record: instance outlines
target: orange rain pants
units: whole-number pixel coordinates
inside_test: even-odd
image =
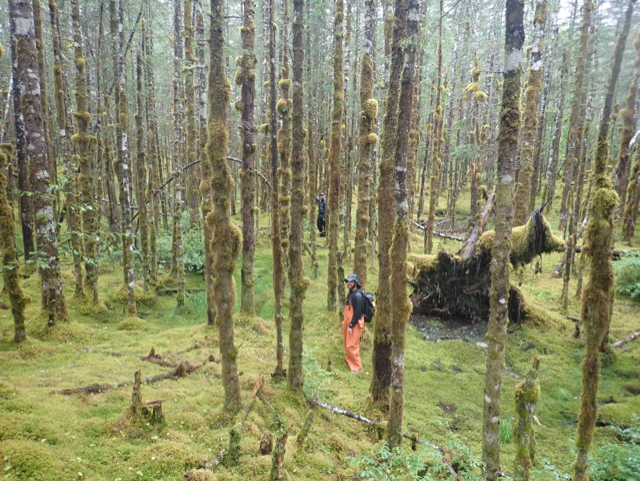
[[[343,325],[343,330],[345,353],[346,360],[352,372],[357,372],[363,369],[359,351],[359,341],[364,329],[364,314],[352,330],[352,334],[348,333],[349,324],[353,317],[353,308],[350,304],[345,306]]]

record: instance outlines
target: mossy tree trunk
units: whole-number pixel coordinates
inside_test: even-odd
[[[241,407],[239,380],[237,370],[237,359],[238,351],[234,344],[233,316],[232,312],[235,299],[235,282],[233,276],[235,261],[240,252],[242,242],[240,229],[231,222],[231,202],[233,186],[230,168],[227,161],[228,148],[227,111],[230,99],[230,85],[225,73],[223,7],[223,0],[211,0],[210,53],[210,68],[208,86],[208,104],[209,108],[207,153],[212,170],[211,182],[213,207],[206,220],[212,228],[212,241],[206,248],[211,249],[213,255],[215,276],[214,289],[222,368],[222,378],[225,394],[224,406],[227,411],[236,413]]]
[[[629,0],[622,29],[618,36],[615,47],[601,116],[598,129],[593,175],[593,192],[589,208],[589,219],[585,233],[584,251],[589,271],[587,284],[582,295],[582,305],[581,320],[586,339],[585,354],[582,366],[583,384],[576,442],[578,453],[574,468],[574,481],[588,481],[588,455],[593,436],[597,414],[596,400],[599,384],[601,346],[607,335],[610,325],[613,299],[614,277],[611,255],[614,239],[614,215],[618,200],[614,187],[607,174],[609,155],[608,134],[615,89],[619,75],[624,49],[630,26],[635,0]]]
[[[236,84],[241,85],[241,101],[239,105],[241,109],[242,157],[241,184],[243,245],[242,249],[241,288],[241,310],[248,314],[254,314],[254,261],[255,251],[254,228],[254,207],[256,182],[254,173],[255,165],[255,153],[257,149],[255,138],[254,102],[256,93],[255,87],[256,67],[257,59],[254,52],[255,36],[255,2],[251,0],[244,0],[244,6],[243,25],[241,31],[243,55],[239,59],[239,69],[236,76]]]
[[[278,173],[280,190],[278,199],[280,239],[282,246],[282,255],[283,265],[282,286],[283,292],[288,266],[289,233],[291,220],[290,211],[291,170],[290,166],[292,123],[291,116],[292,100],[289,96],[291,81],[289,77],[289,48],[288,44],[289,4],[288,0],[283,0],[283,26],[282,41],[283,39],[281,58],[280,79],[278,83],[281,92],[281,96],[276,105],[276,110],[281,119],[281,126],[277,133],[278,151],[280,159]]]
[[[515,479],[529,481],[531,472],[532,465],[535,459],[536,445],[534,426],[535,410],[540,397],[540,389],[538,378],[539,359],[535,358],[533,362],[533,366],[527,374],[525,379],[516,385],[515,392],[516,422],[514,429],[514,435],[516,442],[516,468]]]
[[[7,194],[8,181],[6,173],[9,165],[8,156],[14,154],[8,145],[2,144],[0,148],[0,227],[5,234],[0,237],[0,249],[2,253],[2,261],[4,288],[8,295],[14,320],[14,342],[17,344],[25,340],[26,336],[25,323],[25,309],[28,298],[24,293],[20,284],[18,270],[20,264],[14,236],[15,229],[13,217],[13,207]]]
[[[57,321],[69,321],[65,297],[63,292],[58,257],[58,247],[56,233],[56,221],[52,205],[53,197],[50,191],[51,176],[49,170],[51,164],[42,120],[46,113],[42,110],[40,80],[37,74],[38,64],[32,5],[28,0],[10,0],[9,5],[9,15],[12,44],[11,48],[14,85],[14,110],[17,144],[17,148],[30,165],[30,186],[34,193],[36,244],[39,253],[37,263],[41,279],[42,313],[47,320],[49,327],[54,327]]]
[[[485,472],[486,480],[496,481],[500,470],[500,398],[502,375],[505,359],[505,350],[508,321],[509,291],[511,287],[509,281],[509,265],[514,204],[515,172],[520,121],[521,62],[523,55],[524,29],[523,22],[524,0],[506,0],[505,58],[503,92],[501,111],[497,166],[498,172],[495,207],[495,231],[491,267],[491,285],[489,326],[487,334],[488,346],[485,380],[483,418],[483,460],[486,464]]]
[[[143,82],[142,75],[142,57],[139,52],[136,56],[136,100],[137,110],[135,115],[136,135],[136,149],[137,153],[136,162],[136,194],[138,206],[139,234],[142,259],[142,267],[143,285],[146,292],[150,288],[149,229],[148,214],[146,200],[147,176],[147,156],[144,148],[143,97],[142,86]]]
[[[76,71],[75,88],[76,110],[74,114],[76,125],[76,133],[72,136],[72,140],[75,144],[79,168],[78,184],[79,196],[79,205],[82,218],[84,245],[84,263],[86,275],[86,281],[91,290],[92,299],[94,303],[98,301],[98,277],[97,252],[97,241],[100,212],[95,202],[95,170],[93,158],[93,146],[97,139],[88,132],[91,120],[91,116],[88,111],[88,99],[86,81],[85,60],[83,55],[82,34],[80,23],[80,8],[77,0],[72,0],[72,17],[74,33],[74,51]]]
[[[276,327],[276,365],[274,373],[274,377],[282,377],[284,373],[284,350],[282,326],[282,298],[284,290],[284,268],[280,224],[278,160],[279,162],[278,149],[277,126],[276,110],[277,106],[276,73],[276,42],[275,11],[274,0],[269,0],[268,6],[269,30],[269,39],[268,43],[269,53],[269,109],[267,113],[268,121],[267,132],[270,138],[271,194],[271,235],[273,266],[273,278],[275,311],[274,316]]]
[[[435,219],[435,212],[437,201],[438,181],[442,164],[441,153],[441,144],[443,124],[443,116],[441,87],[442,83],[442,34],[443,0],[440,0],[439,41],[438,45],[437,60],[436,102],[433,116],[434,122],[433,145],[433,149],[430,184],[428,221],[425,232],[425,254],[431,254],[433,247],[433,235]]]
[[[123,272],[125,287],[127,291],[127,314],[134,317],[137,312],[134,290],[133,239],[131,205],[131,180],[130,157],[128,145],[128,120],[126,88],[126,79],[124,47],[123,11],[122,0],[118,0],[117,11],[114,0],[110,4],[111,22],[117,24],[118,40],[117,45],[114,41],[114,61],[117,67],[117,82],[115,88],[116,118],[116,147],[117,151],[116,168],[119,184],[119,198],[121,214],[121,235]]]
[[[374,327],[374,336],[372,360],[373,368],[369,391],[373,402],[385,409],[389,407],[392,367],[391,362],[392,340],[392,305],[390,280],[391,276],[391,265],[389,253],[393,239],[394,223],[396,213],[395,202],[395,153],[396,147],[400,82],[404,57],[401,49],[392,50],[393,30],[387,30],[396,20],[393,13],[388,11],[385,20],[385,51],[388,44],[391,61],[389,72],[389,79],[381,137],[380,173],[377,196],[378,216],[378,286],[376,304],[376,319]],[[398,38],[404,38],[404,33],[399,33]]]
[[[177,285],[176,302],[179,307],[184,305],[185,293],[184,252],[182,234],[183,230],[182,221],[182,214],[186,208],[186,176],[183,172],[183,140],[184,136],[183,125],[183,116],[185,112],[183,101],[184,90],[181,84],[181,65],[183,54],[181,28],[182,30],[181,13],[181,0],[174,0],[173,35],[174,57],[173,61],[174,75],[172,82],[173,88],[173,156],[175,199],[173,210],[173,221],[172,264],[171,275],[175,280]],[[186,18],[185,22],[192,22]]]
[[[157,127],[155,108],[155,87],[153,83],[153,72],[151,64],[150,46],[150,39],[144,18],[141,27],[141,48],[144,61],[145,108],[147,127],[148,177],[146,181],[146,189],[143,200],[147,202],[150,210],[148,228],[148,283],[154,287],[157,283],[157,275],[158,271],[157,260],[157,246],[156,242],[159,222],[158,200],[154,194],[158,186],[158,160]]]
[[[633,240],[635,231],[636,221],[638,214],[638,209],[640,202],[640,149],[636,149],[636,159],[632,167],[630,179],[627,189],[627,200],[623,217],[623,234],[624,238],[630,247],[633,245]]]
[[[364,47],[362,54],[360,80],[360,101],[361,111],[359,125],[358,150],[358,201],[356,215],[356,227],[354,265],[354,271],[359,277],[362,285],[366,287],[368,256],[370,245],[368,231],[370,222],[369,211],[371,184],[371,153],[378,140],[375,130],[378,112],[378,103],[374,96],[374,53],[373,45],[376,23],[376,5],[375,0],[366,0]]]
[[[534,37],[530,57],[529,72],[525,94],[524,121],[522,132],[520,159],[520,168],[518,172],[518,184],[515,197],[514,226],[523,225],[530,211],[529,209],[531,190],[535,190],[536,186],[532,184],[534,167],[533,163],[537,137],[538,111],[538,105],[542,81],[544,32],[547,14],[546,5],[546,0],[536,1],[533,26],[533,33]]]
[[[329,171],[329,184],[327,204],[326,208],[328,220],[327,225],[327,234],[329,254],[329,259],[327,273],[327,310],[334,312],[338,305],[337,297],[338,283],[342,281],[338,276],[337,254],[338,250],[340,218],[339,220],[341,175],[340,162],[342,147],[342,133],[344,102],[344,80],[343,65],[344,57],[343,53],[344,33],[344,0],[335,0],[334,30],[333,75],[333,101],[331,117],[330,149],[327,164]]]
[[[67,224],[71,242],[75,281],[75,288],[74,297],[84,298],[84,283],[82,265],[83,248],[80,233],[81,227],[77,210],[77,180],[75,159],[72,155],[72,150],[69,144],[69,137],[71,126],[67,120],[67,113],[66,84],[64,76],[58,10],[58,5],[51,0],[49,4],[54,55],[54,83],[55,93],[54,97],[56,106],[57,120],[65,174],[64,188],[65,194],[65,206]]]
[[[634,135],[636,128],[636,101],[638,86],[640,82],[640,35],[639,33],[633,44],[636,50],[636,55],[632,74],[632,78],[626,99],[626,107],[620,114],[623,120],[623,124],[618,157],[617,172],[617,178],[615,184],[616,191],[619,197],[622,210],[626,204],[626,194],[629,181],[629,170],[631,162],[631,153],[629,145]]]
[[[419,29],[419,0],[396,0],[395,9],[396,21],[394,31],[393,51],[392,56],[399,55],[403,57],[400,94],[398,104],[399,108],[395,152],[395,221],[392,244],[390,248],[391,277],[390,281],[393,318],[391,330],[392,340],[391,367],[391,390],[388,423],[388,443],[391,448],[400,447],[402,439],[402,425],[404,405],[404,362],[406,325],[412,310],[412,306],[408,294],[407,269],[407,256],[409,240],[407,166],[410,143],[410,130],[413,113],[415,66],[418,44],[417,40]]]
[[[562,135],[563,114],[565,94],[564,79],[567,73],[569,64],[566,52],[563,52],[562,63],[560,73],[560,77],[558,82],[560,93],[559,91],[558,109],[555,116],[554,125],[554,132],[548,156],[546,173],[541,203],[547,204],[551,209],[555,195],[556,173],[559,153],[560,143]]]
[[[316,105],[317,85],[313,90],[313,95],[308,104],[307,134],[308,176],[308,193],[309,191],[308,204],[309,240],[311,255],[312,278],[316,279],[318,276],[318,263],[316,251],[316,206],[315,197],[317,194],[317,180],[318,168],[316,156],[316,145],[314,133],[318,124],[314,122],[315,114],[312,109]],[[307,53],[306,58],[308,76],[312,71],[311,40],[311,29],[307,28],[306,32],[307,40]],[[307,3],[308,10],[311,11],[311,4]],[[310,87],[307,91],[311,91]]]
[[[582,127],[581,109],[583,88],[585,73],[585,66],[588,53],[588,44],[592,13],[595,6],[593,0],[585,0],[582,9],[583,18],[581,28],[581,32],[578,56],[575,73],[573,96],[571,106],[571,112],[569,130],[569,134],[567,140],[567,156],[565,160],[565,167],[562,196],[560,210],[559,230],[564,234],[566,230],[569,218],[570,202],[570,193],[574,179],[575,173],[574,173],[581,145],[580,138]]]
[[[303,375],[303,324],[304,320],[303,305],[306,291],[309,285],[309,280],[305,277],[303,260],[304,238],[303,225],[306,212],[305,195],[307,189],[306,180],[304,148],[305,139],[304,116],[304,99],[303,82],[304,42],[303,38],[304,32],[303,20],[304,12],[304,0],[293,0],[293,38],[292,42],[293,50],[293,66],[292,145],[291,155],[292,175],[291,204],[291,229],[289,249],[290,317],[291,326],[289,337],[289,368],[287,378],[289,388],[296,393],[302,393],[304,380]]]

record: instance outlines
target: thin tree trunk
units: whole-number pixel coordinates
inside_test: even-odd
[[[211,0],[210,67],[208,90],[208,102],[209,108],[207,153],[212,169],[211,185],[213,194],[213,209],[206,220],[212,226],[213,236],[211,243],[206,247],[213,252],[215,279],[214,290],[222,367],[222,378],[225,395],[225,410],[236,413],[241,407],[239,380],[237,370],[238,349],[234,345],[233,317],[232,312],[235,299],[235,283],[233,277],[235,262],[241,251],[241,230],[231,222],[230,202],[233,186],[230,168],[226,159],[228,152],[227,108],[230,100],[230,86],[225,73],[223,10],[224,0]]]
[[[600,349],[606,338],[610,325],[613,299],[614,275],[610,252],[614,242],[614,215],[618,199],[615,189],[606,172],[609,155],[608,135],[615,89],[619,75],[624,49],[630,26],[635,0],[630,0],[624,18],[624,26],[616,41],[598,132],[594,165],[594,190],[589,209],[589,221],[586,228],[584,250],[589,270],[588,282],[583,292],[581,319],[586,336],[585,357],[582,365],[583,379],[580,413],[578,419],[578,434],[576,444],[578,451],[577,459],[574,465],[574,481],[588,481],[588,455],[593,436],[597,414],[596,400],[599,386],[600,362]]]
[[[337,254],[338,250],[339,234],[340,182],[341,173],[340,160],[342,149],[342,130],[344,103],[343,45],[344,41],[344,0],[335,0],[334,33],[333,78],[333,105],[331,113],[331,125],[330,148],[328,159],[329,179],[329,189],[327,203],[327,232],[329,255],[327,278],[328,293],[327,298],[327,310],[334,312],[338,306],[337,297],[338,282],[343,281],[338,276]]]
[[[389,253],[391,265],[391,298],[394,315],[391,331],[392,336],[391,371],[391,391],[388,422],[388,443],[391,448],[400,447],[402,439],[402,425],[404,405],[404,364],[406,325],[412,310],[412,304],[409,299],[407,276],[407,254],[409,241],[407,167],[410,142],[410,130],[413,114],[415,66],[418,42],[406,41],[419,35],[419,0],[396,0],[395,10],[396,20],[392,56],[403,56],[403,67],[398,105],[399,109],[395,153],[395,203],[396,211],[392,245]]]
[[[53,327],[59,321],[68,321],[68,315],[59,267],[56,231],[56,221],[52,205],[53,199],[49,188],[50,174],[49,169],[51,164],[42,120],[44,116],[41,100],[40,76],[32,74],[38,71],[38,65],[32,4],[27,0],[9,0],[9,17],[12,43],[11,47],[14,84],[14,112],[16,124],[17,149],[23,159],[29,159],[30,169],[30,184],[34,194],[34,204],[36,224],[36,238],[37,248],[40,253],[37,263],[41,279],[42,315],[48,322],[48,327]]]
[[[293,90],[292,121],[293,127],[292,136],[291,163],[292,167],[291,212],[291,230],[289,250],[289,280],[291,288],[290,299],[290,319],[291,325],[289,339],[289,367],[287,380],[289,388],[297,393],[301,393],[304,381],[303,374],[303,324],[304,320],[303,303],[309,280],[304,276],[303,252],[304,236],[303,229],[305,205],[306,179],[304,149],[305,135],[304,116],[303,67],[305,53],[303,40],[304,30],[303,24],[304,6],[304,0],[293,0],[294,9],[292,30],[293,34],[292,44],[293,48]]]
[[[518,144],[520,111],[521,65],[523,54],[524,32],[523,20],[524,0],[506,0],[505,58],[504,77],[498,149],[498,172],[495,207],[495,231],[491,267],[490,317],[487,336],[489,354],[486,361],[483,419],[483,460],[486,464],[485,476],[487,480],[496,481],[500,470],[500,396],[502,376],[504,365],[508,321],[509,277],[509,263],[514,205],[515,172]]]
[[[243,26],[241,30],[243,54],[240,61],[240,68],[236,77],[236,83],[241,85],[241,128],[243,140],[242,145],[242,159],[241,182],[243,247],[242,252],[243,256],[241,272],[241,310],[250,315],[254,314],[254,253],[255,249],[254,230],[254,204],[256,183],[254,174],[256,145],[255,140],[254,100],[256,95],[255,84],[255,67],[257,59],[254,53],[255,35],[255,25],[254,21],[255,9],[255,2],[251,0],[244,0],[244,7]]]
[[[537,187],[533,184],[534,156],[536,147],[538,116],[538,101],[542,83],[543,63],[543,51],[544,31],[547,15],[546,0],[536,2],[533,26],[534,39],[530,57],[529,74],[527,82],[526,95],[524,111],[524,123],[522,131],[522,140],[520,156],[520,168],[518,174],[518,184],[515,197],[514,226],[524,225],[530,212],[529,208],[531,193]]]
[[[137,110],[135,115],[136,133],[136,148],[137,152],[136,165],[136,194],[138,206],[138,216],[140,231],[140,244],[142,259],[142,268],[143,284],[145,291],[150,289],[149,228],[148,215],[146,201],[147,175],[147,157],[144,147],[143,102],[142,83],[142,57],[139,51],[136,56],[136,84]]]
[[[76,109],[74,116],[76,123],[76,134],[71,138],[75,142],[80,173],[78,177],[79,203],[82,220],[84,243],[84,261],[87,283],[91,290],[93,303],[98,301],[98,285],[97,242],[99,219],[99,211],[94,201],[95,197],[95,168],[93,164],[93,146],[97,139],[88,132],[91,116],[88,111],[88,101],[85,66],[86,62],[83,55],[83,41],[80,23],[80,8],[77,0],[72,0],[72,15],[74,34],[74,51],[76,71],[75,89]]]
[[[371,183],[370,165],[371,161],[371,153],[378,140],[375,130],[378,112],[378,103],[374,96],[374,67],[373,62],[374,54],[373,45],[376,23],[376,7],[375,0],[366,0],[365,27],[364,45],[362,57],[360,89],[360,98],[361,112],[359,125],[358,150],[358,202],[356,216],[356,232],[355,241],[354,272],[359,276],[361,285],[366,287],[368,256],[371,247],[368,238],[368,230],[370,221],[369,210]]]

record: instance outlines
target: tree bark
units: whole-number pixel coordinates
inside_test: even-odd
[[[236,76],[236,83],[241,86],[241,106],[242,158],[241,183],[243,246],[242,250],[241,287],[241,312],[254,315],[254,253],[255,249],[254,230],[254,205],[256,181],[253,172],[255,168],[255,153],[257,149],[255,138],[254,102],[255,96],[255,68],[257,59],[254,53],[255,35],[255,2],[251,0],[244,0],[244,6],[243,25],[241,29],[243,55],[240,60],[239,69]]]
[[[327,164],[329,171],[329,184],[327,204],[326,208],[328,220],[327,225],[327,235],[329,254],[327,274],[327,285],[328,289],[327,302],[327,310],[332,312],[336,310],[338,305],[337,295],[338,283],[343,281],[338,278],[338,270],[337,259],[339,236],[340,185],[341,181],[340,159],[342,150],[342,131],[344,104],[343,44],[344,40],[344,0],[335,0],[333,70],[333,104],[331,115],[330,149]]]
[[[224,407],[229,412],[237,412],[241,407],[239,381],[237,371],[237,361],[238,350],[234,344],[233,316],[232,312],[235,299],[235,283],[233,277],[236,259],[240,253],[242,241],[240,229],[231,222],[230,201],[232,196],[233,184],[230,168],[226,159],[228,148],[227,109],[230,99],[230,86],[225,73],[223,9],[224,0],[212,0],[211,5],[210,48],[210,69],[208,87],[208,102],[209,108],[207,153],[212,169],[211,185],[213,193],[213,209],[206,220],[212,227],[213,235],[211,243],[206,247],[213,252],[215,277],[214,290],[222,367],[222,378],[225,394]]]
[[[33,190],[36,227],[36,240],[38,252],[37,263],[41,279],[42,315],[48,322],[49,327],[54,327],[57,321],[68,321],[68,315],[59,267],[56,231],[56,221],[52,205],[53,197],[50,191],[50,162],[43,121],[45,114],[42,109],[41,94],[34,26],[33,11],[31,4],[28,0],[10,0],[9,5],[9,16],[12,43],[11,47],[14,84],[14,113],[16,121],[17,148],[23,159],[28,159],[30,166],[30,185]]]
[[[291,229],[289,249],[290,317],[291,326],[289,337],[289,368],[287,378],[289,389],[301,395],[304,381],[303,374],[303,324],[304,320],[303,305],[305,294],[310,282],[305,276],[302,256],[304,240],[303,225],[306,209],[305,203],[306,179],[304,149],[305,138],[304,119],[304,99],[303,82],[304,46],[303,40],[304,30],[303,24],[304,6],[304,0],[293,0],[293,7],[293,66],[292,145],[291,155],[292,175],[291,204]]]
[[[614,275],[610,253],[614,239],[614,214],[618,200],[614,187],[606,172],[609,157],[608,148],[608,138],[614,94],[618,78],[626,41],[629,31],[635,0],[629,0],[624,19],[624,24],[615,45],[605,98],[599,125],[594,163],[593,182],[594,191],[589,208],[589,221],[586,227],[584,253],[589,269],[588,282],[583,292],[581,318],[586,336],[585,357],[582,365],[583,379],[583,386],[576,444],[578,449],[577,459],[574,465],[574,481],[588,481],[588,455],[593,436],[597,414],[596,399],[599,385],[600,363],[600,349],[606,338],[610,325],[613,299]]]
[[[509,279],[509,264],[514,204],[515,172],[520,121],[521,62],[523,55],[524,30],[523,21],[524,0],[507,0],[506,8],[505,55],[503,93],[501,111],[498,152],[498,174],[495,207],[495,231],[491,267],[491,285],[489,325],[487,334],[488,344],[488,353],[486,363],[483,417],[483,460],[486,464],[485,476],[487,480],[496,481],[500,470],[500,442],[499,435],[500,413],[500,391],[505,358],[510,284]]]

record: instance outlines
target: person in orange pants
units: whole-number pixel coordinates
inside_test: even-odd
[[[343,280],[346,282],[349,292],[346,299],[345,306],[343,324],[343,331],[346,361],[351,371],[355,373],[359,372],[363,369],[359,351],[359,341],[363,332],[365,319],[364,320],[365,302],[364,295],[360,289],[359,277],[355,274],[351,274]]]

